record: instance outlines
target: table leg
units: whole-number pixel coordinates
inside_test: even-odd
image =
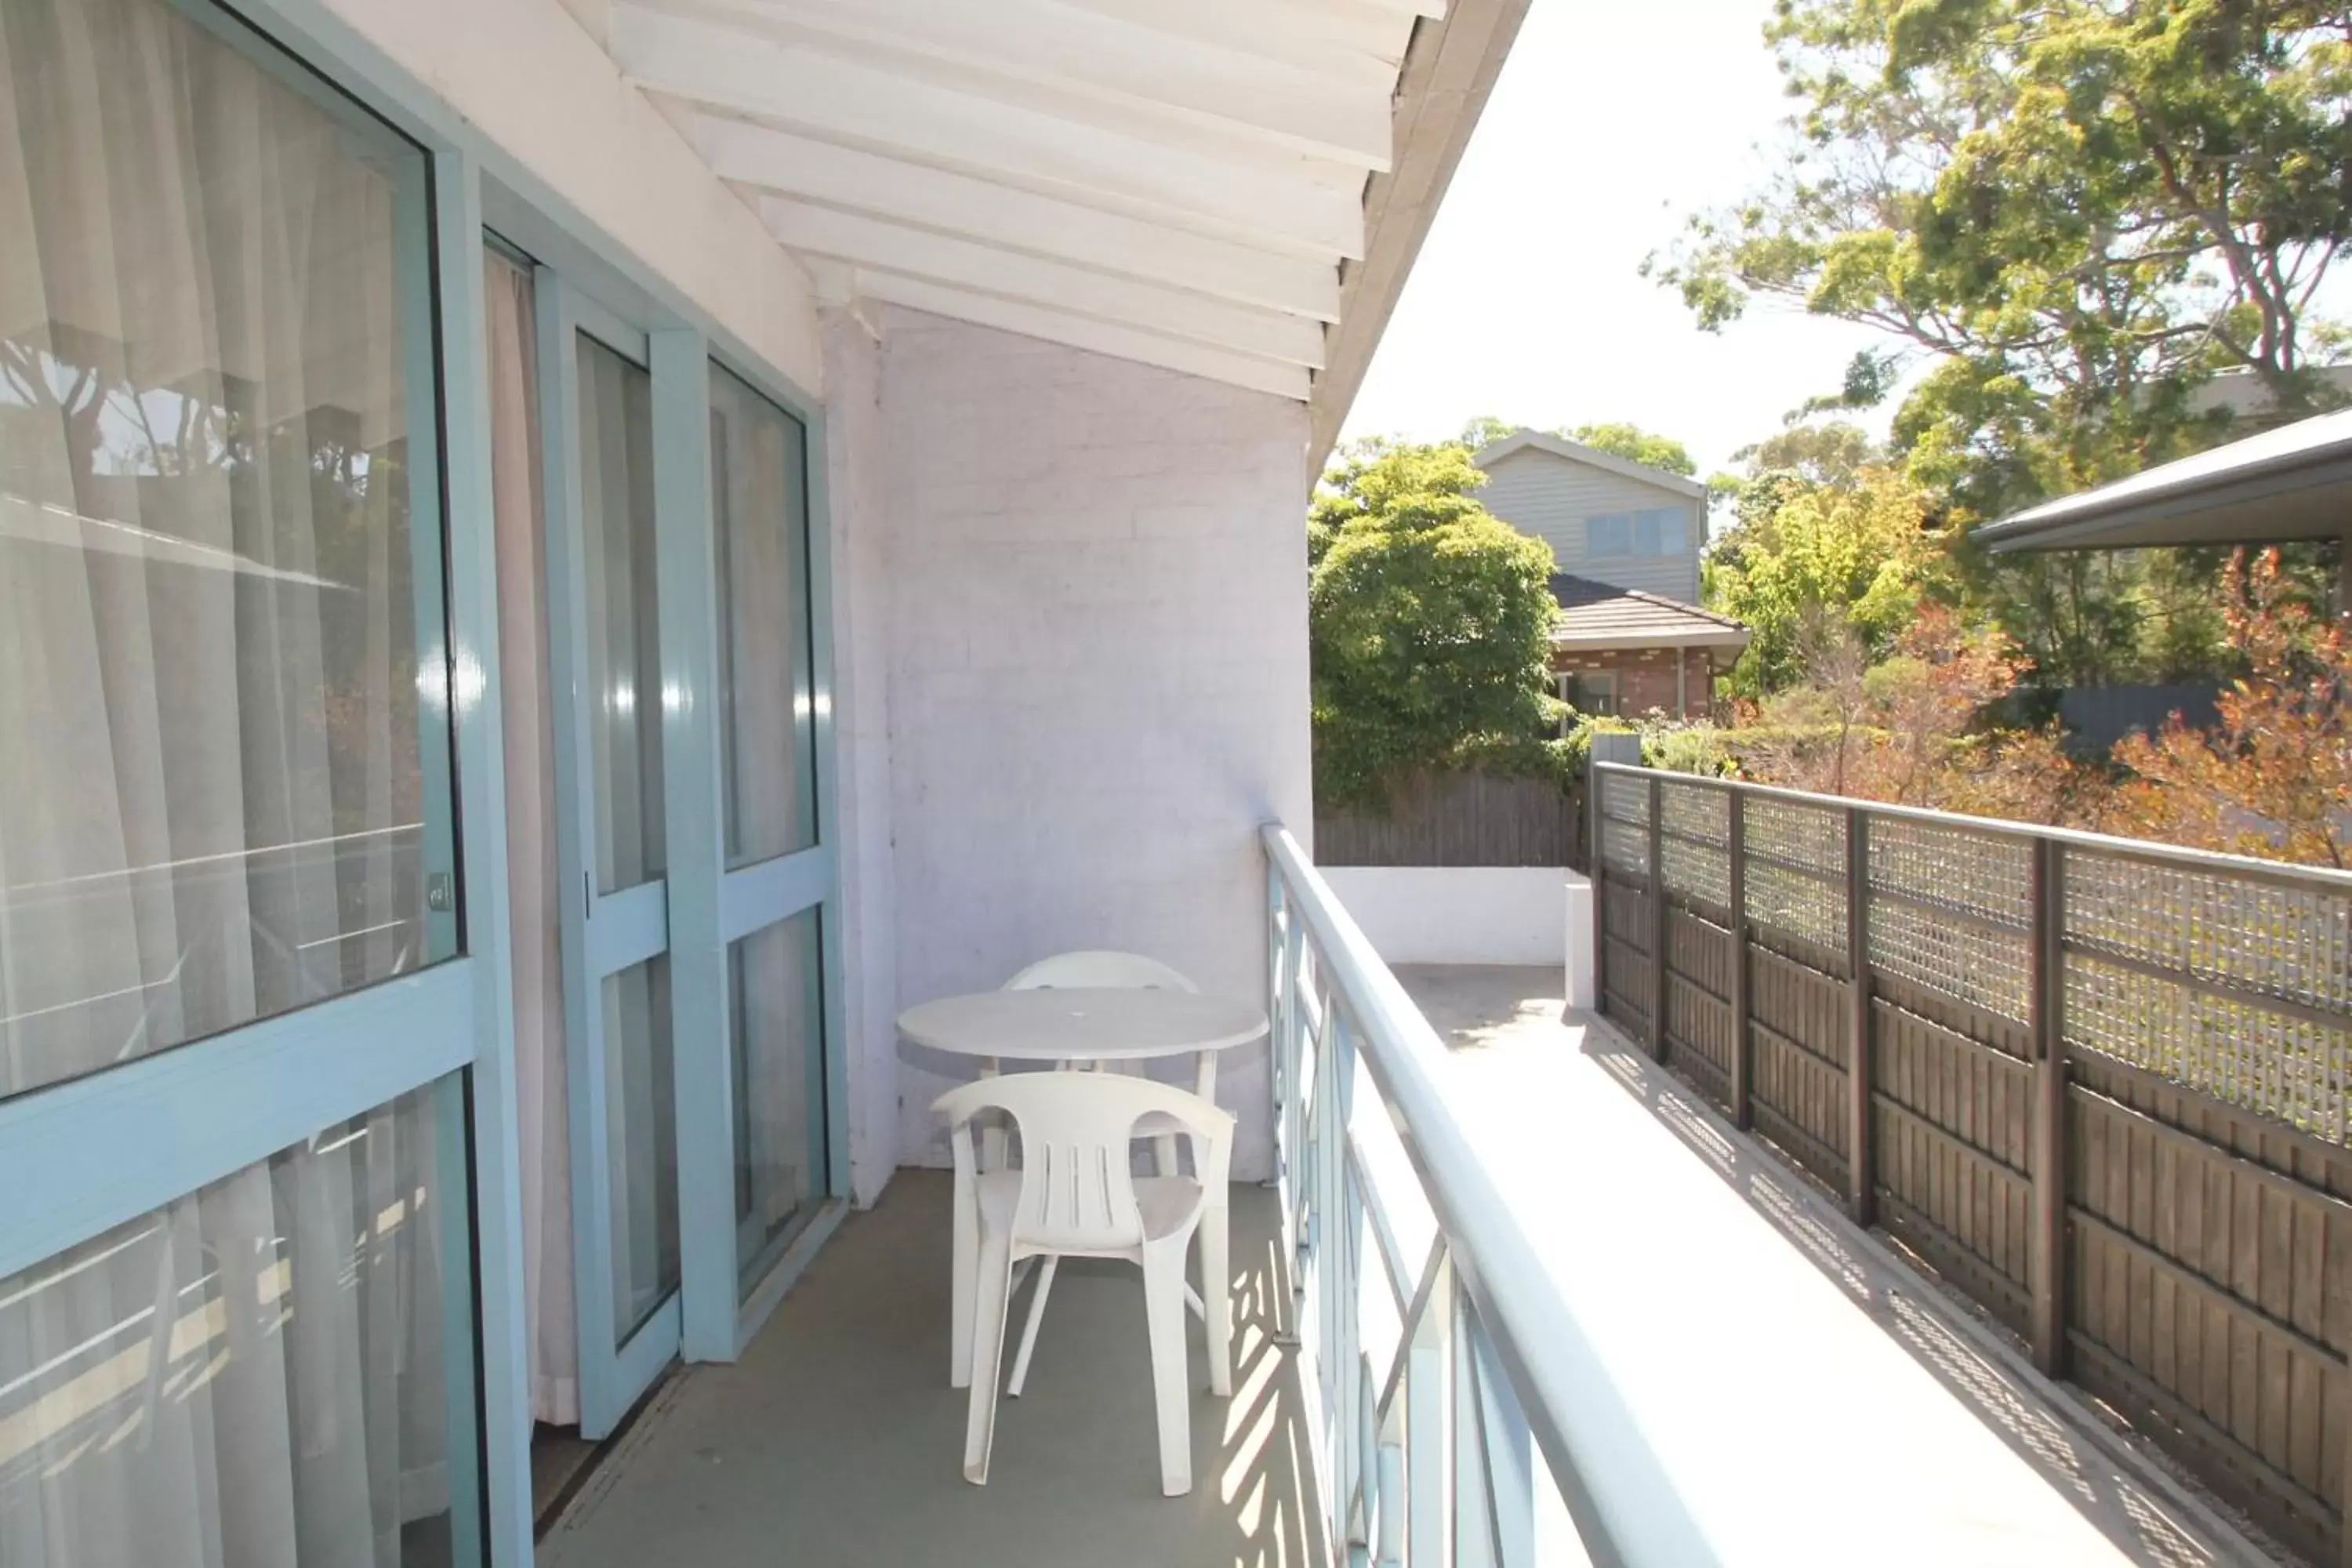
[[[982,1131],[980,1157],[980,1168],[983,1173],[1004,1169],[1007,1154],[1007,1136],[1001,1113],[992,1111]],[[999,1076],[1000,1065],[997,1058],[980,1058],[978,1076],[983,1079]]]
[[[1213,1393],[1230,1396],[1232,1311],[1229,1262],[1229,1192],[1205,1193],[1200,1234],[1202,1264],[1202,1297]],[[1204,1050],[1197,1055],[1195,1092],[1211,1105],[1215,1103],[1217,1053]],[[1196,1171],[1201,1170],[1201,1152],[1196,1143],[1192,1154]]]

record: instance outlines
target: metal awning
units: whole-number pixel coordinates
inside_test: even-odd
[[[1975,537],[1995,552],[2213,544],[2258,544],[2352,537],[2352,409],[2297,421],[2087,491],[2055,500],[1976,529]]]

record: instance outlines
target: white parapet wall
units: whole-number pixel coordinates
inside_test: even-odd
[[[1591,890],[1585,876],[1558,868],[1323,867],[1320,872],[1385,962],[1389,963],[1512,965],[1565,965],[1570,1004],[1589,1007],[1591,995]]]

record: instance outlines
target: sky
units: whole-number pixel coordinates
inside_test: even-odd
[[[1733,452],[1780,429],[1783,415],[1811,395],[1836,390],[1856,350],[1887,341],[1866,329],[1759,303],[1719,336],[1699,331],[1675,293],[1637,275],[1643,256],[1670,243],[1688,212],[1727,204],[1759,184],[1789,104],[1760,33],[1772,0],[1534,0],[1351,410],[1343,434],[1450,437],[1475,414],[1546,428],[1621,419],[1685,442],[1704,475],[1730,467]]]

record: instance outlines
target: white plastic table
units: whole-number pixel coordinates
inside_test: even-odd
[[[934,1050],[977,1058],[982,1075],[993,1073],[1004,1060],[1099,1065],[1190,1054],[1196,1058],[1195,1092],[1213,1103],[1217,1053],[1253,1042],[1269,1032],[1263,1010],[1218,996],[1168,989],[1049,987],[950,996],[909,1007],[898,1019],[898,1030],[909,1040]],[[1230,1327],[1230,1282],[1204,1279],[1201,1312],[1216,1314]],[[983,1164],[995,1169],[1003,1163],[1003,1131],[988,1128],[982,1133]],[[975,1243],[966,1235],[972,1219],[959,1211],[956,1221],[958,1252]],[[1223,1204],[1216,1204],[1209,1223],[1223,1223]],[[1211,1340],[1229,1343],[1229,1333]]]
[[[1213,1069],[1215,1053],[1255,1040],[1268,1032],[1263,1010],[1218,996],[1165,989],[1054,988],[986,992],[942,998],[907,1009],[898,1019],[898,1031],[919,1045],[950,1053],[993,1060],[1073,1061],[1129,1060],[1193,1053]]]

